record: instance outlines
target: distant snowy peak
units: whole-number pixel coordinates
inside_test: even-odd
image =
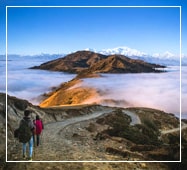
[[[140,51],[136,49],[133,49],[125,46],[121,46],[123,47],[119,47],[110,49],[104,49],[98,52],[100,53],[108,55],[114,54],[118,54],[125,55],[129,57],[134,56],[143,57],[147,57],[145,56],[149,57],[152,56],[150,57],[161,58],[178,58],[179,56],[168,51],[164,52],[165,53],[160,53],[148,54],[144,52]]]
[[[167,51],[163,53],[155,53],[151,56],[158,58],[162,58],[169,59],[173,58],[177,58],[180,56],[176,56],[178,55],[172,53],[168,51]]]
[[[86,51],[97,52],[97,50],[91,48],[87,48],[83,50]]]
[[[119,47],[110,49],[104,49],[100,51],[98,51],[94,49],[90,49],[88,48],[84,50],[89,51],[100,53],[106,55],[119,54],[124,55],[133,59],[139,59],[143,60],[147,62],[159,64],[166,65],[180,65],[180,56],[172,53],[168,51],[164,52],[165,53],[160,53],[148,54],[144,52],[134,49],[124,46]],[[187,65],[187,58],[183,53],[182,55],[182,63],[183,65]]]
[[[99,52],[99,53],[107,55],[115,54],[119,54],[131,57],[132,56],[140,56],[140,57],[148,55],[146,53],[139,51],[138,50],[127,47],[116,47],[118,48],[108,49],[104,49],[100,51]]]

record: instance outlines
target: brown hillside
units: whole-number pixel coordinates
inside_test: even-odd
[[[161,72],[159,71],[154,69],[161,66],[144,62],[145,61],[138,60],[134,60],[129,58],[122,55],[111,55],[104,59],[99,62],[96,63],[88,69],[90,71],[88,72],[97,73],[95,72],[104,73],[133,73],[150,72]]]
[[[68,55],[63,58],[61,58],[44,63],[39,66],[35,66],[30,69],[41,69],[55,71],[61,71],[73,73],[77,73],[80,72],[80,71],[88,68],[94,64],[102,59],[107,57],[107,56],[100,54],[88,51],[78,51],[74,53]]]
[[[157,70],[154,68],[158,68],[162,67],[163,69],[163,66],[152,64],[139,60],[134,60],[122,55],[112,55],[108,56],[88,51],[78,51],[76,52],[68,55],[63,58],[61,58],[44,63],[39,66],[35,66],[31,68],[34,69],[40,69],[56,71],[62,71],[72,73],[79,73],[83,74],[87,73],[91,74],[92,73],[130,73],[151,72],[161,72]]]

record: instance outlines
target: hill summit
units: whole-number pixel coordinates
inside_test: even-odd
[[[60,71],[72,73],[80,73],[84,72],[84,74],[87,73],[131,73],[152,72],[161,72],[163,71],[156,69],[159,68],[163,68],[166,66],[156,65],[158,64],[153,64],[139,60],[131,59],[123,55],[105,55],[89,51],[78,51],[76,52],[68,55],[64,57],[60,58],[44,63],[39,66],[35,66],[30,69],[39,69],[55,71]]]

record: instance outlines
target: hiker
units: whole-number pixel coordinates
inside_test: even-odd
[[[39,116],[40,115],[36,115],[36,120],[33,121],[35,126],[34,142],[35,145],[35,134],[36,136],[36,146],[39,146],[40,142],[40,137],[41,133],[44,128],[43,122],[42,121]]]
[[[22,120],[20,121],[19,130],[19,137],[18,137],[20,142],[23,143],[22,149],[23,153],[23,157],[25,160],[26,156],[26,150],[27,144],[28,142],[29,148],[29,161],[32,161],[33,147],[33,134],[35,127],[33,123],[33,122],[29,116],[30,116],[30,112],[29,110],[25,110],[24,112],[24,116]]]

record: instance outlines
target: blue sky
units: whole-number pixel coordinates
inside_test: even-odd
[[[179,8],[39,8],[33,7],[35,8],[8,8],[8,53],[13,54],[28,54],[30,55],[44,53],[66,53],[83,49],[88,48],[99,50],[121,46],[127,46],[150,54],[157,53],[162,53],[166,51],[177,54],[179,53],[179,17],[180,19]],[[187,16],[186,13],[186,7],[183,1],[172,0],[172,4],[169,0],[157,0],[144,1],[139,0],[125,1],[127,0],[119,1],[117,0],[108,2],[103,0],[97,1],[65,1],[61,2],[56,0],[52,1],[44,0],[33,1],[27,0],[17,1],[9,0],[1,4],[0,11],[1,22],[0,29],[1,30],[0,36],[3,37],[0,43],[0,53],[5,54],[5,6],[8,5],[58,5],[135,5],[183,5],[182,8],[183,16]],[[186,41],[187,34],[186,21],[182,16],[183,25],[182,40],[183,47],[187,44]],[[183,48],[183,53],[187,54],[186,48]]]

